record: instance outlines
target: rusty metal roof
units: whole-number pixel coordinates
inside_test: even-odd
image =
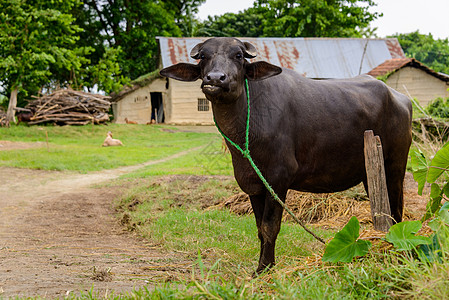
[[[258,49],[258,56],[252,61],[263,60],[279,66],[292,69],[309,78],[348,78],[366,73],[387,60],[397,58],[406,58],[397,38],[373,39],[343,38],[238,38],[251,43]],[[197,44],[208,38],[184,38],[158,37],[161,56],[162,68],[181,62],[197,63],[194,59],[189,57],[190,50]]]

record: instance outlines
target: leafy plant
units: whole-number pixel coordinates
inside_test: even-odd
[[[442,244],[446,244],[449,240],[449,202],[445,202],[443,206],[441,202],[449,197],[449,184],[446,179],[446,173],[449,169],[449,143],[446,143],[435,155],[429,163],[424,154],[418,149],[411,152],[411,164],[413,171],[414,178],[418,183],[418,191],[421,195],[426,182],[431,184],[431,189],[425,213],[421,221],[407,221],[396,224],[391,227],[385,237],[385,240],[393,245],[399,251],[414,251],[422,261],[433,262],[436,258],[440,259],[442,251]],[[368,252],[368,248],[357,240],[359,233],[359,222],[354,216],[343,229],[337,233],[334,239],[327,245],[322,260],[332,262],[350,262],[354,257],[364,255]],[[431,237],[421,236],[415,234],[421,229],[423,221],[433,218],[429,223],[430,228],[435,232]]]
[[[364,256],[368,251],[371,246],[371,242],[358,239],[359,235],[359,229],[360,227],[358,219],[356,217],[352,217],[344,228],[335,235],[335,236],[327,246],[324,254],[322,260],[328,262],[350,262],[354,257],[359,256]]]
[[[443,199],[447,199],[449,196],[449,186],[445,179],[445,174],[449,167],[449,143],[446,143],[435,155],[429,164],[428,161],[420,150],[411,151],[411,162],[414,178],[418,183],[419,190],[418,191],[421,195],[424,186],[427,182],[431,184],[430,200],[428,201],[426,212],[422,219],[423,222],[428,219],[436,213],[441,207]]]
[[[422,225],[421,221],[409,221],[407,222],[401,222],[396,224],[392,226],[386,236],[386,240],[391,243],[395,246],[397,250],[402,251],[409,251],[415,249],[417,246],[425,244],[430,244],[431,240],[427,237],[419,236],[414,235],[421,229]]]
[[[442,97],[438,97],[427,105],[426,110],[428,114],[434,117],[447,118],[449,118],[449,97],[444,99]]]

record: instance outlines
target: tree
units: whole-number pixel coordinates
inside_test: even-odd
[[[266,0],[259,0],[255,5],[263,16],[264,36],[315,37],[361,37],[365,29],[369,27],[369,23],[379,17],[379,13],[369,13],[369,8],[376,5],[372,0]]]
[[[449,39],[434,39],[431,33],[427,35],[419,33],[419,30],[414,32],[405,34],[396,34],[392,36],[397,38],[401,45],[406,55],[406,56],[414,58],[436,71],[449,74]]]
[[[78,44],[84,46],[92,46],[96,50],[89,57],[94,64],[98,63],[108,48],[115,49],[121,48],[117,56],[119,66],[124,76],[133,79],[157,69],[158,47],[155,36],[174,36],[189,35],[194,22],[191,17],[205,0],[173,0],[167,1],[145,0],[85,0],[83,5],[72,12],[76,17],[76,24],[85,30],[81,35],[81,39]],[[191,20],[191,26],[186,20]],[[185,25],[181,30],[180,25]]]
[[[7,121],[14,122],[14,109],[17,104],[17,96],[20,91],[37,91],[46,83],[51,80],[52,70],[60,69],[73,70],[85,62],[85,58],[81,57],[73,46],[78,39],[77,34],[80,30],[77,26],[72,25],[73,17],[67,12],[73,7],[79,4],[79,0],[54,1],[38,0],[31,1],[9,0],[0,0],[0,78],[3,78],[2,83],[10,93],[10,99],[7,114]]]
[[[168,1],[163,1],[164,6],[167,11],[174,16],[175,21],[177,25],[182,31],[182,36],[194,36],[198,28],[199,21],[194,16],[198,11],[199,6],[207,0],[170,0]]]
[[[211,17],[210,15],[201,25],[201,29],[199,33],[206,36],[217,36],[240,37],[257,37],[264,36],[263,27],[263,16],[254,8],[248,8],[242,12],[236,13],[225,13],[224,15]]]
[[[369,12],[369,8],[377,5],[371,0],[256,0],[252,8],[247,9],[237,14],[227,14],[207,20],[204,25],[216,30],[220,29],[223,35],[244,36],[255,37],[259,36],[274,37],[360,37],[373,35],[374,30],[369,27],[370,22],[378,18],[382,14]]]

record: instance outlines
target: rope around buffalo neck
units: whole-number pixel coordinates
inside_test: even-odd
[[[325,241],[310,230],[304,224],[281,200],[267,181],[262,174],[260,170],[256,165],[250,155],[249,146],[249,135],[250,113],[250,96],[249,90],[248,81],[245,77],[245,82],[247,98],[247,115],[245,136],[245,140],[244,149],[243,149],[229,138],[222,132],[214,118],[215,125],[222,136],[233,146],[240,151],[243,156],[248,159],[249,162],[258,176],[261,180],[266,188],[270,193],[273,198],[292,216],[294,220],[304,228],[304,230],[310,234],[316,239],[325,245]]]

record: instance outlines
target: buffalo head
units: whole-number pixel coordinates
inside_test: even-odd
[[[159,72],[163,76],[183,81],[195,81],[199,79],[203,81],[201,87],[203,92],[210,101],[229,102],[235,101],[244,91],[244,79],[253,80],[261,80],[282,73],[281,68],[262,61],[250,63],[245,58],[255,58],[258,52],[253,45],[247,42],[243,42],[235,38],[221,37],[223,38],[211,38],[202,43],[196,45],[191,51],[190,56],[195,59],[199,60],[198,64],[180,63],[163,69]]]

